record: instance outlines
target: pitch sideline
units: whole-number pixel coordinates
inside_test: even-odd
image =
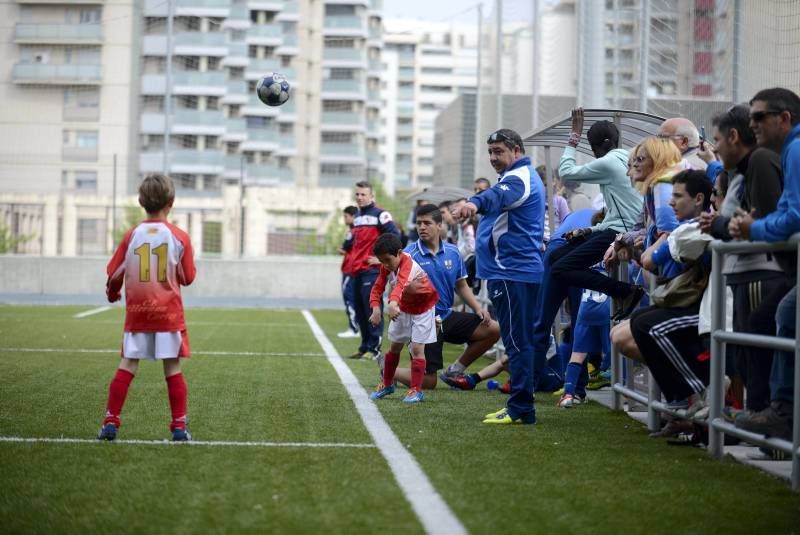
[[[307,310],[302,310],[303,315],[330,363],[334,368],[353,402],[364,425],[372,437],[375,444],[387,462],[401,490],[427,533],[431,534],[466,535],[467,531],[431,483],[413,456],[403,446],[357,379],[328,339],[311,313]]]

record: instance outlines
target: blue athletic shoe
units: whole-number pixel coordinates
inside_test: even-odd
[[[172,441],[177,442],[186,442],[191,440],[191,435],[188,429],[177,427],[172,432]]]
[[[105,423],[97,435],[97,439],[100,440],[112,441],[116,438],[117,432],[117,428],[115,424],[111,423]]]
[[[424,401],[424,396],[421,390],[414,389],[410,389],[406,394],[402,401],[405,403],[418,403]]]
[[[374,391],[368,396],[372,400],[382,399],[382,398],[394,393],[395,389],[394,385],[384,385],[383,383],[379,383],[376,387]]]

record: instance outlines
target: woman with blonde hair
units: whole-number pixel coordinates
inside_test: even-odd
[[[635,185],[644,196],[644,222],[645,226],[644,249],[654,243],[662,234],[667,234],[679,225],[673,209],[669,204],[672,196],[672,177],[683,169],[681,165],[681,155],[676,146],[668,139],[662,139],[655,137],[650,137],[641,142],[635,149],[632,164],[631,177]]]

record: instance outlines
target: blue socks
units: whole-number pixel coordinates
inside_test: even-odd
[[[565,375],[564,388],[564,395],[575,395],[576,385],[583,366],[581,363],[570,362],[567,366]]]

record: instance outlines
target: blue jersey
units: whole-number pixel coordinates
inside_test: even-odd
[[[475,196],[471,197],[469,201],[477,206],[479,213],[483,216],[479,225],[476,241],[477,277],[484,280],[506,280],[527,283],[540,283],[543,275],[543,248],[545,193],[541,179],[532,168],[529,157],[523,157],[512,164],[499,178],[497,184]]]
[[[610,309],[611,299],[605,294],[592,290],[584,289],[582,294],[581,301],[577,318],[577,322],[585,325],[600,326],[609,325],[610,319]]]
[[[454,291],[457,280],[467,278],[466,268],[458,249],[455,245],[445,242],[441,242],[438,252],[434,255],[424,245],[420,239],[406,246],[405,252],[409,254],[426,273],[437,292],[439,297],[435,307],[435,313],[443,320],[450,315],[454,300]]]

